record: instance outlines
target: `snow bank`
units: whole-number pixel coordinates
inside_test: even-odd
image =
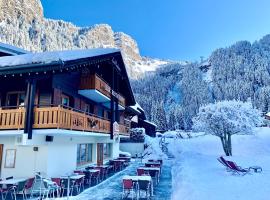
[[[206,200],[228,200],[268,200],[270,192],[269,182],[270,178],[270,128],[258,128],[255,135],[244,136],[244,135],[232,136],[233,148],[233,157],[227,158],[234,161],[239,165],[243,167],[248,167],[254,165],[260,165],[263,169],[263,173],[254,173],[243,176],[236,176],[227,171],[216,159],[218,157],[224,154],[219,140],[216,136],[207,135],[190,139],[184,139],[170,140],[169,149],[176,157],[172,170],[173,178],[173,200]]]

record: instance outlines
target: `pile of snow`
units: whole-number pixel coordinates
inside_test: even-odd
[[[173,138],[176,139],[187,139],[195,137],[203,136],[206,134],[203,132],[194,132],[179,130],[174,130],[172,131],[168,131],[164,133],[163,134],[158,132],[156,135],[157,135],[157,137]]]
[[[162,151],[160,147],[160,138],[153,138],[147,135],[145,135],[145,144],[147,147],[144,152],[143,155],[145,155],[144,158],[145,160],[152,159],[164,159],[168,157],[162,152]]]
[[[220,140],[216,136],[207,135],[184,140],[182,139],[170,139],[169,149],[175,156],[175,163],[172,169],[173,179],[173,192],[172,199],[175,200],[228,200],[268,200],[270,192],[269,184],[270,176],[270,128],[256,128],[256,135],[236,135],[232,137],[233,156],[226,159],[235,161],[239,166],[246,167],[257,165],[263,168],[263,173],[254,173],[243,176],[232,175],[232,173],[226,171],[225,167],[220,164],[216,159],[218,157],[224,154]]]

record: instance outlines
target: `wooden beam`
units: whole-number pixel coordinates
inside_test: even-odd
[[[30,79],[31,80],[27,80],[27,87],[26,104],[26,115],[25,120],[24,133],[27,133],[28,135],[28,139],[32,139],[32,131],[34,119],[34,106],[35,102],[36,84],[36,80]]]

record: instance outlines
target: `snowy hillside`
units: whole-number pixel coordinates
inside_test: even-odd
[[[137,78],[142,76],[145,71],[152,71],[159,67],[160,64],[165,64],[168,62],[155,59],[145,58],[140,55],[139,49],[136,41],[130,36],[121,32],[114,32],[110,26],[106,24],[100,24],[89,27],[79,27],[71,23],[59,20],[53,20],[44,18],[42,6],[40,0],[24,0],[20,1],[14,0],[0,0],[0,42],[17,46],[33,52],[59,50],[84,49],[91,48],[121,48],[127,67],[128,74],[132,78]]]

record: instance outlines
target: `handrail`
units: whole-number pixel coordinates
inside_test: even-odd
[[[99,117],[83,111],[79,112],[80,110],[69,107],[68,106],[48,104],[49,105],[36,105],[34,108],[34,116],[33,129],[48,129],[52,128],[61,129],[74,130],[105,133],[110,133],[111,129],[111,125],[109,120]],[[0,130],[19,130],[24,128],[24,123],[26,115],[25,108],[20,106],[16,109],[4,109],[0,108]],[[130,127],[124,124],[119,124],[120,134],[128,134]]]
[[[60,107],[68,109],[74,111],[89,115],[90,116],[96,117],[101,119],[109,121],[109,120],[103,117],[96,115],[92,113],[88,112],[78,109],[68,106],[60,104],[37,104],[34,106],[38,108],[41,107],[56,107],[60,106]]]

